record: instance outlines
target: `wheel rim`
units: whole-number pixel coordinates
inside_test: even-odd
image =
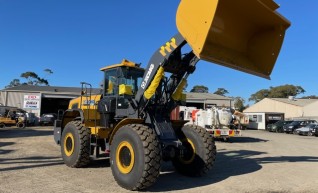
[[[74,138],[72,134],[71,133],[67,133],[64,139],[64,151],[66,156],[71,156],[73,154],[74,150]]]
[[[189,164],[193,161],[195,157],[196,151],[194,144],[188,137],[183,145],[185,146],[187,150],[186,154],[182,157],[181,156],[180,161],[184,163],[185,164]]]
[[[116,161],[118,168],[120,172],[126,174],[132,171],[134,164],[135,159],[134,156],[134,151],[132,146],[129,142],[125,141],[124,141],[120,143],[116,151]]]
[[[19,122],[18,124],[17,122],[17,127],[19,128],[23,128],[24,127],[24,123]]]

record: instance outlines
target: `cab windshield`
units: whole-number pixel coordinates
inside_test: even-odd
[[[107,95],[118,95],[119,91],[119,85],[124,85],[130,87],[132,92],[131,94],[135,95],[142,80],[144,72],[144,70],[140,68],[123,67],[119,67],[119,68],[110,69],[106,71],[105,70],[104,94]]]
[[[131,87],[132,89],[132,91],[135,95],[138,90],[139,85],[140,85],[144,74],[144,70],[140,69],[132,68],[122,68],[122,76],[119,81],[119,85],[122,84],[124,84]]]

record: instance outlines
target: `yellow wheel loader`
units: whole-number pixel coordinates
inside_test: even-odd
[[[181,0],[177,11],[176,22],[179,33],[174,36],[156,51],[150,60],[145,70],[137,64],[124,59],[121,63],[102,68],[104,79],[102,94],[94,95],[90,94],[91,86],[86,83],[82,83],[82,96],[70,102],[69,109],[64,112],[62,119],[55,122],[54,136],[55,140],[61,147],[62,156],[65,164],[71,167],[83,167],[89,164],[91,156],[99,157],[100,151],[108,153],[113,175],[115,179],[120,186],[129,190],[139,190],[144,189],[154,184],[160,173],[160,166],[162,161],[171,161],[177,171],[188,176],[200,176],[206,173],[212,168],[216,155],[216,147],[213,139],[205,129],[198,126],[184,125],[186,121],[170,121],[170,112],[185,99],[182,93],[187,77],[195,71],[195,65],[200,59],[232,68],[266,78],[269,78],[283,42],[285,31],[290,25],[289,21],[275,11],[279,6],[272,0]],[[182,49],[187,44],[193,49],[185,54]]]

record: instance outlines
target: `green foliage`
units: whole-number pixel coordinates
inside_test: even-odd
[[[53,74],[53,71],[49,69],[45,69],[44,71],[49,74]]]
[[[306,96],[300,98],[302,99],[318,99],[318,96],[314,95],[309,95],[311,96]]]
[[[208,93],[208,87],[201,85],[197,85],[193,87],[190,91],[190,92],[201,93]]]
[[[10,84],[4,87],[6,88],[15,87],[16,86],[20,86],[21,84],[19,79],[14,79],[9,83]]]
[[[224,96],[229,93],[226,89],[222,88],[218,88],[217,91],[216,91],[213,93],[219,95]]]
[[[14,86],[25,85],[42,85],[49,86],[49,83],[47,79],[39,77],[35,72],[28,71],[21,74],[20,77],[26,79],[27,81],[28,82],[20,83],[22,82],[18,79],[14,79],[4,88],[16,87]],[[53,72],[53,71],[49,69],[45,69],[44,71],[49,74],[52,74]]]
[[[269,96],[270,91],[267,89],[264,89],[260,90],[257,92],[251,95],[251,97],[247,100],[251,101],[258,102],[263,99]]]
[[[304,93],[306,91],[300,86],[298,86],[286,84],[287,85],[283,85],[275,87],[271,87],[268,89],[264,89],[260,90],[250,96],[249,101],[259,102],[261,100],[265,98],[287,98],[290,96],[296,96],[296,95]]]
[[[234,100],[234,108],[239,111],[242,112],[243,112],[243,110],[247,108],[244,104],[245,102],[245,100],[243,98],[239,97],[235,97]]]

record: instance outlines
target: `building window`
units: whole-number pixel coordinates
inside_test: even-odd
[[[262,122],[262,115],[249,115],[249,122],[254,122],[258,123]]]

